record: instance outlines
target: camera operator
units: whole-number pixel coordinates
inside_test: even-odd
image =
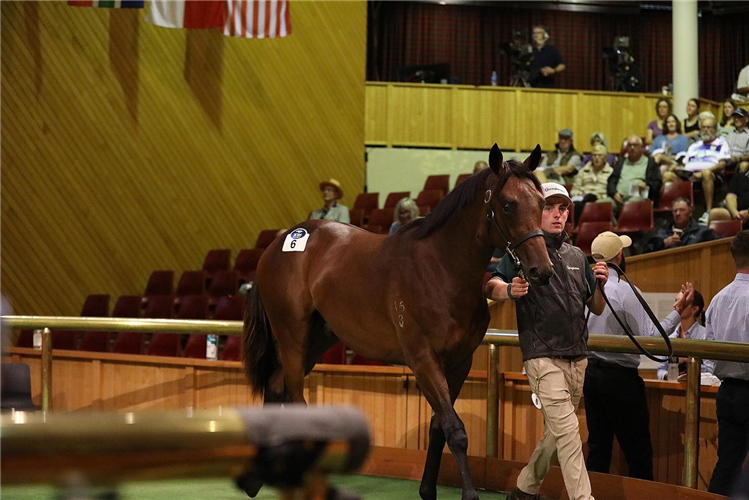
[[[555,45],[546,45],[550,37],[547,27],[538,25],[533,28],[533,33],[532,37],[535,45],[533,52],[534,57],[530,67],[530,77],[529,82],[532,87],[541,88],[555,88],[555,75],[564,71],[565,67],[561,54]]]

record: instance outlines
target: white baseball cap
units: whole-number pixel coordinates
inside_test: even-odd
[[[550,182],[542,184],[542,188],[545,200],[555,196],[560,196],[564,198],[567,203],[573,203],[565,187],[557,183]]]
[[[624,235],[619,236],[610,231],[606,231],[599,234],[593,241],[591,245],[591,253],[593,258],[598,262],[606,262],[614,258],[624,248],[629,247],[632,243],[631,237]]]

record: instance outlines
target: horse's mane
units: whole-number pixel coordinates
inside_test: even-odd
[[[451,192],[426,217],[417,219],[406,227],[413,230],[413,237],[418,240],[424,239],[443,225],[454,212],[472,203],[477,196],[483,196],[486,187],[486,181],[489,176],[494,174],[492,169],[488,168],[472,176],[462,183]],[[515,176],[531,180],[536,188],[541,192],[541,184],[525,164],[514,160],[508,160],[500,174],[498,189],[502,189],[509,178]]]

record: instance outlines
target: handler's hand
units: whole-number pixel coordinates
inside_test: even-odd
[[[528,282],[523,279],[519,277],[515,277],[512,281],[511,286],[511,292],[513,297],[517,299],[527,295],[529,286]]]
[[[608,266],[604,262],[600,262],[595,264],[592,268],[593,273],[596,280],[600,280],[602,284],[606,284],[609,274]]]

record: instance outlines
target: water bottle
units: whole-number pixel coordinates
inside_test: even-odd
[[[33,332],[33,349],[37,350],[41,350],[42,348],[42,329],[35,329]]]
[[[207,334],[206,355],[206,359],[213,360],[217,360],[218,343],[218,339],[217,335],[213,334]]]
[[[498,76],[497,71],[493,71],[491,77],[491,86],[498,86]]]
[[[668,380],[674,382],[678,381],[679,371],[679,365],[677,357],[670,357],[668,364]]]

